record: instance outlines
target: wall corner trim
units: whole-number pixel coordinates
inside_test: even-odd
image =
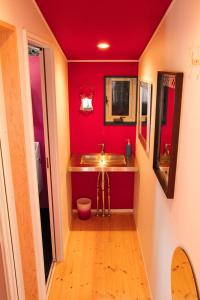
[[[139,58],[138,62],[140,62],[141,59],[145,53],[152,41],[156,35],[158,31],[162,25],[167,15],[168,15],[172,8],[174,4],[174,1],[172,1],[167,10],[163,16],[160,22],[154,32],[146,46],[143,51]]]
[[[140,61],[138,60],[68,60],[68,63],[105,63],[109,62],[110,64],[110,62],[115,63],[137,63]]]
[[[43,21],[45,25],[49,31],[53,39],[57,45],[61,52],[65,58],[66,62],[68,61],[68,60],[64,52],[55,36],[47,22],[38,5],[35,0],[32,0],[32,1],[35,6],[38,13]]]
[[[147,267],[143,251],[142,243],[140,234],[138,228],[137,224],[135,224],[136,226],[136,231],[138,239],[140,250],[141,253],[144,266],[145,274],[147,279],[150,295],[150,299],[153,299],[152,291],[149,278],[148,274]]]

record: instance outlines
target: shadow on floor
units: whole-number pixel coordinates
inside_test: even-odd
[[[41,208],[40,211],[41,222],[42,232],[43,251],[44,259],[45,275],[45,279],[47,282],[48,275],[51,267],[52,261],[52,250],[51,235],[50,224],[49,213],[49,209],[47,208]]]
[[[133,213],[113,213],[109,218],[108,216],[104,217],[98,216],[98,217],[93,214],[91,215],[90,219],[86,220],[80,220],[77,214],[78,213],[73,213],[71,228],[70,227],[71,231],[132,231],[136,230]]]

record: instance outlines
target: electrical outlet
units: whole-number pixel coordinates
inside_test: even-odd
[[[192,65],[200,65],[200,58],[193,58],[192,61]]]

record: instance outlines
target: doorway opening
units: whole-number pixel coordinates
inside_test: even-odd
[[[34,135],[35,158],[37,175],[38,191],[42,239],[43,253],[44,261],[45,279],[47,284],[53,262],[56,258],[55,239],[54,218],[53,207],[52,182],[50,156],[49,130],[48,121],[48,109],[46,85],[46,79],[45,58],[44,49],[31,44],[28,47],[29,67],[30,75],[31,97],[32,111]]]
[[[20,238],[24,232],[23,229],[28,227],[21,215],[23,215],[21,208],[24,208],[24,190],[19,194],[19,190],[24,182],[22,178],[24,178],[18,170],[24,170],[23,159],[20,161],[22,150],[20,147],[21,137],[19,133],[21,126],[20,105],[21,99],[20,94],[19,69],[17,51],[17,36],[15,27],[0,20],[0,299],[18,299],[25,300],[25,288],[26,284],[24,280],[22,267],[27,253],[23,252],[23,247],[26,243]],[[19,148],[16,153],[16,144]],[[19,173],[19,176],[14,176]]]

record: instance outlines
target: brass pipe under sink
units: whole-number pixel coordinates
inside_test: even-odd
[[[104,218],[105,214],[105,172],[102,172],[101,176],[102,174],[102,183],[101,187],[102,191],[102,215]]]
[[[103,171],[98,173],[97,184],[97,209],[96,216],[100,216],[101,215],[103,217],[107,216],[111,216],[110,199],[110,182],[108,173]],[[105,176],[106,174],[107,184],[108,191],[107,194],[107,212],[106,214],[105,201]],[[100,200],[99,194],[100,188],[101,186],[102,200],[102,212],[100,215],[99,202],[99,198]]]
[[[101,173],[99,171],[98,175],[97,184],[97,207],[96,216],[99,216],[99,193],[100,185],[99,180],[100,182],[100,177]]]
[[[110,201],[110,182],[109,177],[107,171],[106,173],[107,178],[108,190],[108,216],[111,216],[111,212]]]

